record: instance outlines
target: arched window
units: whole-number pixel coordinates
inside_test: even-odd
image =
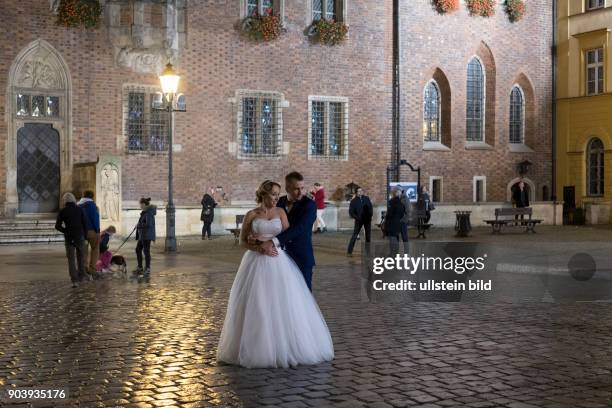
[[[482,65],[478,58],[474,57],[468,64],[467,75],[467,98],[466,121],[466,137],[468,141],[484,142],[484,101],[485,89],[484,74]]]
[[[587,194],[590,196],[600,196],[604,194],[604,146],[601,140],[596,137],[589,142],[587,149]]]
[[[519,86],[515,85],[512,89],[510,97],[510,106],[509,129],[509,143],[520,144],[524,143],[524,123],[525,117],[524,112],[525,110],[523,92]]]
[[[423,130],[424,140],[430,142],[440,142],[440,117],[441,103],[440,92],[437,84],[434,80],[430,80],[424,89],[423,116]]]

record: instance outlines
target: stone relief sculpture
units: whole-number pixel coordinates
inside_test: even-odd
[[[53,14],[57,14],[58,12],[59,7],[60,3],[60,0],[49,0],[50,6],[50,10]]]
[[[56,70],[52,67],[43,59],[34,59],[24,63],[23,67],[21,71],[21,75],[18,81],[21,86],[26,86],[32,88],[59,88],[60,86]]]
[[[125,2],[120,0],[108,0],[106,4],[107,14],[107,23],[109,30],[110,39],[115,51],[115,61],[117,66],[139,73],[150,74],[159,74],[167,62],[171,62],[176,65],[180,51],[186,43],[186,15],[187,5],[185,0],[164,0],[160,1],[142,0],[132,0],[129,10],[126,10]],[[145,16],[154,7],[162,17],[154,22],[146,21]],[[131,23],[126,24],[122,18],[126,12],[131,13]]]
[[[164,65],[166,60],[161,57],[165,54],[162,52],[152,52],[152,50],[140,50],[126,47],[120,50],[117,57],[117,65],[123,68],[127,68],[140,73],[147,73],[156,74],[160,72]]]
[[[119,221],[120,217],[120,180],[118,167],[113,163],[106,163],[102,168],[100,176],[101,186],[100,184],[101,193],[101,209],[102,211],[101,218],[106,220],[115,221]]]

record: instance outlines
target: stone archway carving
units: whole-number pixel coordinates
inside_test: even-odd
[[[52,45],[45,40],[39,39],[32,42],[19,52],[12,64],[8,76],[6,108],[6,119],[8,132],[6,170],[6,198],[4,212],[6,217],[16,217],[18,206],[17,177],[17,132],[27,123],[50,123],[59,134],[60,190],[61,194],[71,189],[72,179],[72,162],[71,147],[72,135],[71,112],[71,81],[68,67],[64,59]],[[45,98],[52,97],[59,103],[59,108],[49,117],[46,113],[36,116],[17,111],[17,95],[41,95]]]
[[[537,192],[535,183],[531,179],[524,177],[516,177],[510,181],[507,185],[506,194],[506,199],[508,202],[512,202],[512,187],[518,182],[522,181],[528,186],[529,190],[529,201],[532,202],[537,200]]]

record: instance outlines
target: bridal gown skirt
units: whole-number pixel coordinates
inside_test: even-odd
[[[271,257],[248,250],[243,258],[231,290],[227,312],[218,347],[217,360],[250,368],[285,367],[300,365],[310,365],[332,360],[334,356],[332,340],[325,321],[296,264],[284,251],[279,251],[278,257]]]

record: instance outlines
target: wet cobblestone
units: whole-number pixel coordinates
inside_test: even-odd
[[[70,400],[21,404],[37,406],[96,407],[116,406],[143,407],[254,407],[258,406],[295,407],[612,407],[612,306],[598,303],[567,305],[539,303],[521,305],[433,303],[399,304],[373,304],[362,301],[359,258],[344,259],[342,249],[318,249],[320,267],[315,271],[315,294],[335,341],[336,359],[331,363],[293,369],[253,370],[218,364],[214,357],[230,288],[241,251],[225,241],[211,244],[192,243],[177,257],[154,253],[154,276],[150,285],[115,280],[90,282],[75,290],[70,288],[61,265],[62,257],[56,255],[47,267],[60,269],[57,277],[40,280],[0,279],[0,387],[62,386],[69,388]],[[9,273],[4,260],[16,261],[3,255],[0,275]]]

